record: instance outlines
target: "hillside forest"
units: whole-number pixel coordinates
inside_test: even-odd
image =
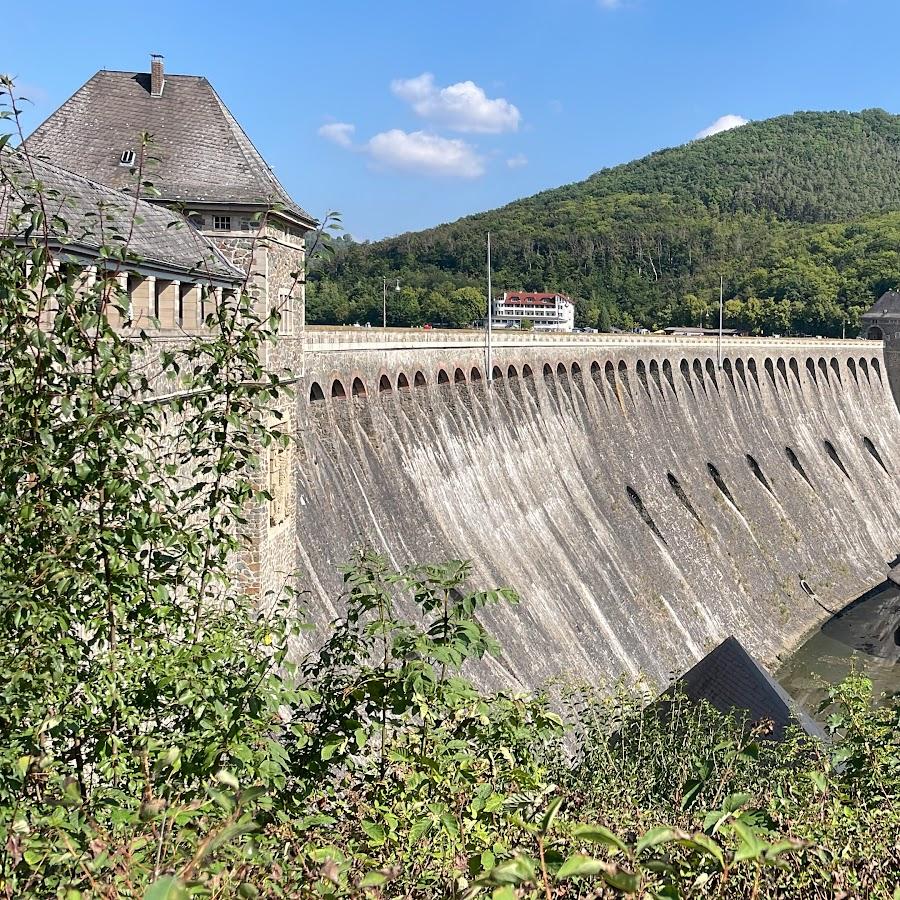
[[[599,172],[584,181],[545,192],[448,224],[371,243],[357,243],[347,237],[333,242],[334,253],[309,275],[308,322],[323,324],[381,323],[383,277],[388,279],[388,325],[440,324],[462,328],[483,316],[485,305],[485,235],[492,233],[495,291],[510,289],[562,291],[576,302],[576,326],[601,329],[716,324],[720,278],[725,279],[725,325],[755,334],[856,336],[860,316],[883,291],[900,285],[900,117],[875,109],[858,112],[803,112],[754,123]]]

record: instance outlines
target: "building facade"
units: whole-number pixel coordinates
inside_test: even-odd
[[[162,56],[153,55],[149,72],[99,71],[30,135],[25,143],[31,156],[74,177],[100,184],[120,198],[137,196],[179,224],[196,246],[197,257],[213,255],[227,266],[232,288],[245,290],[256,300],[256,312],[264,317],[277,310],[280,317],[278,340],[267,348],[266,367],[290,383],[302,381],[305,325],[305,237],[317,222],[294,202],[206,77],[166,74]],[[263,459],[260,480],[274,497],[271,502],[251,511],[242,573],[251,589],[261,594],[278,589],[297,568],[299,547],[292,514],[296,477],[293,448],[275,448]],[[168,273],[134,272],[127,275],[143,325],[162,338],[172,338],[204,321],[205,304],[214,302],[215,295],[195,294]],[[271,411],[281,427],[293,430],[300,419],[296,396]]]
[[[507,291],[493,299],[492,326],[499,328],[521,328],[524,320],[531,322],[535,331],[565,332],[574,330],[574,303],[568,296],[558,293]]]
[[[900,292],[893,290],[883,293],[870,310],[861,317],[861,332],[860,337],[871,340],[884,341],[885,366],[894,398],[900,407]]]

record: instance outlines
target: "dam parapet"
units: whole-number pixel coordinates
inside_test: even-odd
[[[323,625],[333,617],[340,583],[336,568],[363,542],[398,564],[456,558],[473,560],[472,588],[511,586],[523,597],[518,607],[491,609],[485,620],[505,648],[502,658],[487,663],[481,677],[487,682],[532,686],[561,673],[593,680],[643,672],[665,683],[733,633],[760,659],[771,663],[842,605],[883,579],[900,543],[900,416],[890,394],[881,342],[734,338],[721,341],[704,337],[496,334],[492,350],[493,383],[488,383],[483,333],[312,329],[306,333],[305,379],[299,392],[289,520],[314,619]]]

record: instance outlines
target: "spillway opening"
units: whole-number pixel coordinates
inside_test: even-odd
[[[771,358],[765,358],[764,367],[769,378],[773,390],[777,395],[778,391],[778,387],[775,375],[774,365]]]
[[[611,361],[607,361],[605,365],[605,374],[609,385],[614,395],[618,395],[615,379],[615,372],[613,364]]]
[[[480,370],[476,367],[472,367],[470,374],[470,380],[473,382],[479,382],[483,379]]]
[[[461,368],[456,368],[454,374],[454,383],[459,384],[466,383],[466,378],[465,374]]]
[[[843,463],[834,445],[828,440],[823,441],[828,456],[849,480],[852,480],[850,475]]]
[[[334,399],[346,399],[346,392],[343,383],[338,379],[337,379],[332,383],[331,392],[331,397]]]
[[[321,401],[325,399],[324,391],[318,382],[313,382],[310,388],[309,400],[312,402]]]
[[[516,367],[510,364],[507,371],[507,378],[512,379],[518,377],[518,373]]]
[[[641,518],[647,526],[662,543],[666,544],[665,539],[659,530],[649,512],[644,505],[637,491],[630,486],[626,486],[626,491],[629,499],[638,512]]]
[[[684,382],[692,396],[695,394],[691,381],[689,364],[686,359],[682,359],[680,365],[680,371],[683,378]]]
[[[364,384],[360,378],[356,376],[353,380],[351,388],[351,392],[354,397],[359,396],[366,396],[367,392]]]
[[[751,454],[746,454],[746,460],[753,474],[759,482],[773,498],[778,499],[772,487],[755,458]]]
[[[382,375],[379,381],[379,393],[391,393],[393,388],[390,380],[387,375]]]
[[[651,395],[647,378],[645,363],[641,360],[638,360],[636,367],[638,378],[642,385],[649,399]]]
[[[747,369],[751,374],[753,378],[756,385],[757,389],[760,387],[756,361],[754,357],[750,357],[747,362]]]
[[[878,463],[886,473],[888,470],[877,448],[874,444],[871,439],[866,436],[863,436],[863,442],[866,449],[870,454]]]
[[[714,386],[718,395],[720,391],[717,378],[715,365],[711,359],[706,359],[706,370],[707,376]]]
[[[426,384],[426,379],[424,373],[421,371],[416,371],[414,378],[414,387],[424,387]]]
[[[715,484],[725,498],[736,510],[740,511],[740,508],[736,502],[722,476],[718,470],[713,464],[708,462],[707,469]]]
[[[410,386],[407,376],[402,372],[398,375],[397,382],[397,386],[398,390],[408,390]]]
[[[877,359],[873,358],[871,362],[871,368],[874,370],[880,382],[882,380],[881,371],[880,365]]]
[[[815,363],[811,358],[807,358],[806,363],[806,367],[809,375],[814,385],[818,388],[818,382],[816,374]]]
[[[802,384],[800,376],[799,367],[798,363],[796,358],[792,357],[789,362],[789,366],[794,376],[798,386],[802,388]]]
[[[838,362],[836,358],[832,358],[830,361],[830,365],[835,375],[839,385],[842,386],[842,380],[839,366]]]
[[[859,363],[859,367],[860,371],[864,374],[867,382],[870,382],[868,367],[867,361],[863,358],[860,358]]]
[[[732,388],[736,391],[736,387],[734,379],[734,374],[732,364],[730,358],[725,358],[723,362],[723,369],[731,384]]]
[[[443,369],[439,369],[438,376],[437,380],[439,385],[449,384],[450,380],[448,373]]]
[[[777,361],[777,368],[780,374],[784,384],[784,387],[789,389],[789,384],[786,365],[784,359],[779,357]]]
[[[650,374],[653,379],[662,398],[665,399],[665,395],[662,387],[659,370],[659,366],[656,360],[651,360],[649,367]]]
[[[707,394],[707,389],[704,378],[703,367],[699,359],[694,359],[693,364],[693,369],[695,377],[704,393]]]
[[[670,360],[664,359],[662,366],[664,375],[670,385],[672,392],[678,400],[678,395],[676,390]]]
[[[503,375],[502,371],[499,366],[494,366],[492,369],[492,379],[495,380],[502,379]]]
[[[533,371],[531,367],[527,364],[523,366],[522,373],[522,377],[527,378],[533,378]]]
[[[703,526],[703,522],[687,495],[678,479],[674,476],[672,472],[667,472],[667,479],[676,497],[701,526]]]
[[[785,450],[787,456],[790,463],[795,470],[803,479],[807,483],[809,487],[813,488],[812,482],[810,480],[795,451],[790,447],[786,447]]]

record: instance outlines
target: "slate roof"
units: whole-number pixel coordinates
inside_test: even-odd
[[[103,245],[122,244],[126,239],[130,254],[136,255],[135,263],[200,279],[207,278],[233,283],[243,281],[245,273],[233,266],[215,246],[175,211],[127,195],[41,160],[31,160],[30,165],[20,150],[5,150],[0,155],[0,235],[22,236],[25,224],[12,221],[25,203],[35,201],[38,195],[35,181],[39,182],[54,245],[91,256],[95,255]]]
[[[748,653],[736,638],[731,635],[670,686],[653,706],[665,703],[674,696],[682,694],[694,702],[705,700],[722,713],[728,714],[736,710],[746,712],[749,722],[754,723],[766,718],[772,720],[774,727],[770,737],[781,741],[789,724],[798,724],[809,734],[824,738],[826,734],[766,670],[763,666]]]
[[[140,152],[140,136],[144,131],[153,137],[149,155],[157,159],[145,176],[161,194],[160,200],[181,203],[280,205],[288,216],[311,228],[315,219],[294,203],[207,79],[199,76],[166,75],[162,96],[150,96],[150,74],[102,70],[98,72],[26,139],[30,151],[49,161],[119,190],[134,183],[129,167],[119,164],[123,151]]]
[[[889,290],[884,293],[879,298],[863,317],[900,316],[900,292]]]

